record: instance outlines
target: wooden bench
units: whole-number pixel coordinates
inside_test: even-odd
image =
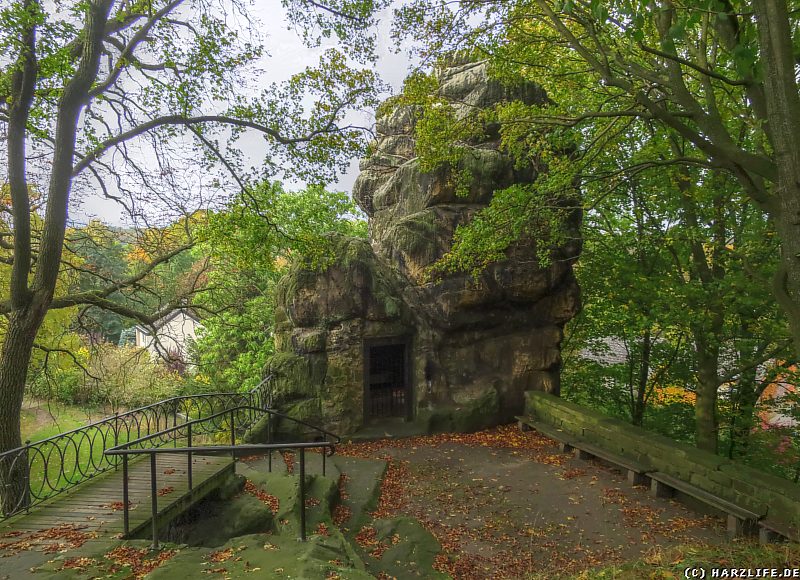
[[[528,416],[517,416],[520,429],[524,431],[534,429],[547,437],[559,442],[562,452],[574,452],[576,458],[583,459],[599,458],[627,471],[628,481],[634,485],[645,483],[649,477],[652,496],[661,498],[672,497],[676,490],[726,514],[728,536],[733,537],[754,533],[757,523],[761,528],[759,535],[763,542],[778,536],[800,539],[800,532],[793,528],[782,523],[767,520],[759,521],[764,514],[759,514],[718,497],[687,482],[678,479],[664,473],[655,471],[630,459],[615,454],[584,441],[550,425],[539,422]]]
[[[517,420],[522,431],[534,429],[547,437],[557,441],[562,452],[574,452],[576,458],[585,460],[597,457],[627,471],[628,481],[633,485],[645,484],[648,468],[631,460],[612,453],[583,441],[555,427],[536,421],[530,417],[518,416]]]
[[[599,458],[627,472],[627,478],[631,485],[642,485],[646,483],[647,479],[647,474],[652,469],[631,459],[617,455],[606,450],[584,442],[577,442],[574,444],[575,450],[575,457],[579,459],[586,459]]]
[[[758,522],[759,530],[759,541],[763,544],[770,543],[787,539],[797,542],[800,541],[800,530],[795,526],[774,520],[768,519],[763,519]]]
[[[694,498],[709,506],[727,514],[727,534],[732,538],[754,533],[758,521],[763,514],[756,513],[718,497],[691,484],[661,472],[652,472],[648,474],[651,480],[651,494],[655,497],[672,497],[676,490],[686,495]]]
[[[535,430],[545,436],[557,442],[562,453],[572,452],[574,446],[575,438],[561,429],[536,421],[532,418],[527,416],[516,416],[521,431],[526,431]]]

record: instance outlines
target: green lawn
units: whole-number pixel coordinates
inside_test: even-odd
[[[105,413],[97,409],[90,409],[53,402],[36,400],[25,400],[21,415],[21,429],[23,441],[29,440],[34,442],[74,429],[91,421],[95,421],[103,417]]]
[[[112,425],[84,430],[77,434],[35,446],[29,452],[30,470],[29,474],[32,497],[40,501],[72,485],[109,467],[109,458],[103,455],[105,449],[128,441],[128,433],[121,430],[115,440]],[[113,414],[101,409],[85,408],[44,401],[25,401],[22,413],[22,429],[23,441],[37,442],[100,420]],[[196,434],[194,444],[204,444],[229,441],[225,435],[204,435]],[[129,434],[132,439],[146,434],[146,430],[140,433],[133,431]],[[180,440],[176,442],[180,446],[185,445],[185,440]],[[162,425],[152,428],[163,429],[166,425]]]

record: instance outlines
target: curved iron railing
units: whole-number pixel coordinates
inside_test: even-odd
[[[239,426],[249,426],[255,423],[272,403],[270,377],[266,377],[253,390],[243,393],[213,393],[175,397],[99,420],[89,424],[0,454],[0,521],[26,510],[105,472],[119,467],[119,456],[105,454],[106,450],[127,442],[141,439],[193,420],[216,415],[232,408],[244,405],[250,407],[249,416],[240,422]],[[153,440],[154,445],[178,444],[175,438],[167,440]]]
[[[301,540],[306,541],[305,486],[305,449],[319,449],[322,453],[322,476],[326,475],[326,458],[335,453],[335,444],[342,442],[339,436],[322,428],[265,407],[255,407],[251,405],[241,405],[204,417],[189,421],[114,447],[105,451],[106,456],[122,458],[123,478],[122,502],[123,508],[123,528],[125,538],[130,534],[128,464],[129,456],[148,454],[150,459],[151,503],[151,520],[153,547],[158,549],[157,455],[161,453],[182,453],[187,455],[187,480],[189,491],[193,491],[193,454],[231,453],[232,457],[245,452],[269,452],[269,471],[272,471],[272,452],[276,450],[299,450],[299,481]],[[252,424],[254,414],[267,414],[270,418],[275,417],[293,422],[311,429],[317,433],[317,441],[284,443],[237,444],[237,432],[242,433]],[[199,434],[218,439],[221,434],[229,437],[229,444],[195,445]],[[170,442],[176,443],[174,448],[165,449],[164,445]],[[185,445],[177,446],[177,440],[185,440]],[[271,424],[267,432],[271,434]]]

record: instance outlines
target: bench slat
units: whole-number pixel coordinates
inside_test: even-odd
[[[594,456],[631,471],[642,474],[646,473],[652,469],[631,459],[614,454],[606,450],[584,442],[577,442],[572,445],[577,448],[582,450]]]
[[[736,516],[742,519],[757,521],[762,515],[718,497],[687,482],[680,480],[662,472],[653,472],[649,474],[650,478],[660,482],[681,492],[691,496],[723,511]]]
[[[776,535],[795,541],[800,541],[800,529],[789,524],[770,519],[764,519],[758,522],[761,529],[760,538],[762,543],[766,543],[774,540]]]
[[[640,483],[650,477],[653,493],[658,497],[671,496],[674,489],[728,514],[728,534],[733,537],[755,531],[755,525],[765,514],[756,513],[665,473],[656,471],[635,461],[618,455],[584,441],[550,425],[543,424],[528,416],[517,416],[521,428],[533,428],[545,436],[560,442],[563,448],[574,448],[578,458],[596,457],[628,471],[628,479],[634,484]],[[780,534],[794,539],[800,537],[797,531],[790,527],[784,526],[779,523],[762,525],[762,531]]]
[[[550,438],[560,442],[564,446],[585,452],[586,454],[600,458],[624,469],[635,475],[628,478],[635,484],[641,482],[640,475],[648,472],[651,469],[628,458],[622,457],[590,444],[568,434],[563,431],[549,425],[543,424],[530,417],[522,416],[517,416],[520,425],[525,425],[533,429]]]
[[[544,424],[534,420],[533,418],[524,416],[517,416],[516,418],[520,425],[524,425],[537,431],[548,438],[553,439],[559,442],[566,443],[567,445],[574,446],[575,439],[567,433],[553,426]]]

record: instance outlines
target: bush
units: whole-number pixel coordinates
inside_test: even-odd
[[[91,385],[92,397],[111,406],[112,410],[144,406],[179,394],[182,390],[183,380],[179,373],[152,359],[148,351],[132,347],[118,347],[108,344],[99,346],[89,362],[86,382]]]
[[[32,375],[26,390],[26,395],[39,399],[61,402],[67,404],[97,404],[92,398],[91,393],[86,384],[83,371],[77,366],[67,368],[43,369]]]
[[[28,394],[34,397],[56,401],[67,404],[110,407],[111,411],[147,405],[171,397],[185,393],[187,382],[179,373],[156,360],[152,360],[149,353],[145,350],[129,346],[119,347],[109,344],[102,344],[94,349],[83,369],[76,365],[44,371],[33,377],[28,387]]]

